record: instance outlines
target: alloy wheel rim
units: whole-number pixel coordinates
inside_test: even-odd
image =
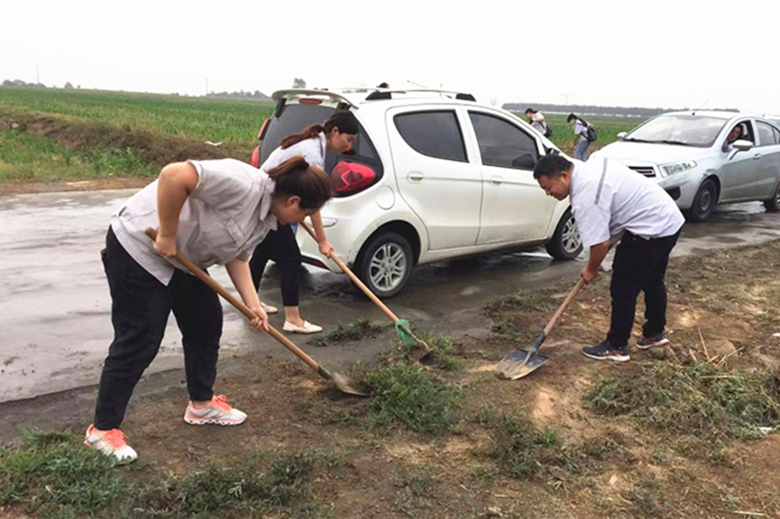
[[[396,243],[386,243],[376,250],[371,258],[369,265],[369,277],[374,285],[383,291],[389,291],[397,287],[402,281],[406,272],[407,264],[407,258],[404,249]]]
[[[581,239],[576,222],[573,216],[565,222],[562,234],[562,243],[564,250],[568,253],[575,253],[581,244]]]

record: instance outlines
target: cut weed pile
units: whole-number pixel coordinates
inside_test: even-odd
[[[695,436],[702,439],[720,439],[725,438],[749,440],[765,437],[761,428],[777,428],[780,424],[780,391],[776,377],[768,372],[733,371],[702,361],[686,365],[665,362],[647,366],[639,373],[601,380],[586,397],[596,412],[608,416],[628,415],[661,430]]]
[[[203,470],[195,470],[182,475],[165,475],[152,467],[136,465],[125,468],[114,467],[110,459],[85,446],[70,433],[29,430],[23,437],[21,445],[0,450],[0,507],[11,505],[42,518],[110,517],[221,518],[273,512],[289,514],[294,517],[319,517],[322,510],[312,497],[310,484],[317,466],[333,466],[339,463],[338,456],[330,452],[281,453],[268,461],[265,455],[254,453],[236,462],[220,465],[210,464]]]
[[[384,327],[372,323],[362,318],[354,322],[346,324],[339,323],[335,329],[326,333],[324,337],[315,340],[314,344],[321,347],[336,344],[374,338],[383,332]]]

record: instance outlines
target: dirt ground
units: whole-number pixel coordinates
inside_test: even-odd
[[[218,381],[218,388],[251,417],[246,424],[236,428],[191,427],[182,422],[184,388],[174,374],[160,375],[169,389],[135,398],[123,427],[144,461],[168,471],[183,472],[217,461],[241,458],[254,451],[303,451],[311,449],[335,449],[345,460],[339,466],[319,470],[313,481],[313,498],[338,518],[448,518],[489,517],[520,518],[685,517],[695,518],[780,517],[780,434],[757,441],[728,443],[726,457],[717,462],[679,452],[668,445],[670,437],[626,417],[612,418],[596,415],[582,398],[599,379],[619,375],[638,375],[660,361],[687,362],[697,358],[734,369],[780,371],[780,276],[780,243],[673,260],[668,274],[670,349],[643,353],[632,347],[630,363],[601,363],[583,358],[578,348],[599,341],[607,328],[609,312],[608,274],[603,274],[580,294],[542,349],[552,360],[527,378],[513,382],[498,380],[493,373],[494,365],[515,346],[529,344],[570,287],[562,285],[540,294],[524,294],[495,301],[483,309],[489,325],[449,335],[459,346],[460,369],[442,376],[462,387],[461,422],[449,433],[437,438],[414,433],[401,426],[382,431],[367,432],[363,423],[369,401],[342,395],[326,385],[303,364],[250,356],[234,360]],[[612,451],[600,454],[587,471],[554,467],[528,479],[511,476],[489,452],[498,443],[495,432],[475,418],[486,407],[497,413],[529,417],[538,428],[557,431],[561,451],[611,438]],[[49,421],[52,427],[63,426],[56,414]],[[391,330],[376,339],[391,343]],[[82,391],[79,398],[86,401],[95,393]],[[56,408],[57,396],[47,400]],[[637,324],[643,309],[640,298]]]

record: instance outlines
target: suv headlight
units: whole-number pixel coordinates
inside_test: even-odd
[[[684,161],[686,162],[681,162],[662,165],[661,169],[665,177],[669,177],[689,170],[696,166],[696,161]]]

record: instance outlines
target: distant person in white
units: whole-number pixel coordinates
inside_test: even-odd
[[[574,126],[573,130],[575,136],[573,146],[575,150],[573,158],[584,161],[587,159],[587,152],[591,142],[587,139],[589,123],[571,112],[567,118],[567,122],[570,123],[574,120]]]
[[[580,276],[589,284],[598,274],[598,269],[612,245],[619,241],[614,260],[610,291],[612,300],[611,326],[606,339],[599,344],[583,348],[583,353],[590,358],[623,361],[629,360],[627,347],[633,325],[637,299],[640,292],[644,292],[646,307],[642,338],[637,341],[637,348],[644,349],[669,343],[665,336],[667,296],[664,280],[670,254],[677,241],[685,219],[675,203],[658,184],[616,162],[596,158],[586,163],[574,164],[561,155],[547,155],[538,162],[534,171],[534,177],[547,194],[561,200],[570,197],[573,212],[583,244],[589,251],[589,261]]]
[[[544,136],[548,136],[548,129],[545,120],[544,116],[542,113],[531,108],[528,108],[525,112],[525,116],[527,120],[530,124],[532,128],[536,129],[540,134]]]

